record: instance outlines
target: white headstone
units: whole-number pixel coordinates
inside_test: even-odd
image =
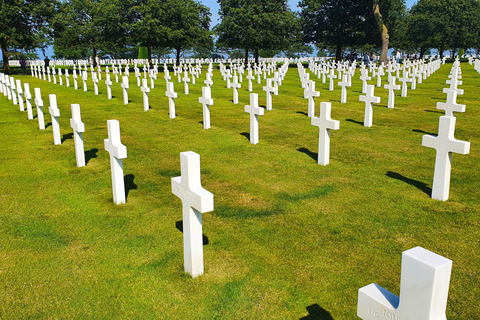
[[[106,78],[105,83],[107,87],[107,98],[108,100],[112,99],[112,95],[111,88],[112,82],[110,78],[110,74],[108,73],[106,73]]]
[[[400,85],[396,85],[396,78],[395,76],[391,76],[389,80],[389,84],[385,85],[384,88],[389,90],[388,98],[388,102],[387,107],[390,108],[394,108],[395,98],[395,90],[399,90],[400,89]]]
[[[316,118],[313,114],[311,121],[311,124],[315,126],[319,127],[319,139],[318,158],[317,163],[325,166],[329,164],[330,146],[330,130],[338,130],[340,127],[340,122],[336,120],[331,120],[331,103],[327,102],[320,102],[320,117]]]
[[[236,76],[233,76],[233,83],[230,84],[230,87],[233,88],[233,104],[238,104],[238,89],[241,88],[241,84],[239,83],[238,82],[238,76],[234,75]]]
[[[250,115],[250,143],[253,144],[257,144],[259,141],[259,131],[258,116],[264,114],[264,109],[259,107],[258,104],[258,94],[254,93],[250,93],[250,105],[246,105],[245,108],[245,112],[249,113]]]
[[[315,111],[315,97],[320,97],[320,93],[319,91],[315,91],[315,81],[311,80],[305,93],[306,97],[307,95],[308,103],[308,117],[314,117]]]
[[[400,296],[396,296],[385,289],[374,283],[359,289],[358,296],[357,316],[364,320],[446,320],[446,310],[450,278],[452,265],[452,261],[432,252],[420,247],[415,247],[402,253],[401,281],[400,286]]]
[[[27,118],[30,120],[34,119],[33,118],[33,113],[31,101],[32,97],[29,87],[29,85],[28,83],[24,83],[24,89],[25,100],[27,111]]]
[[[148,111],[149,109],[149,102],[148,93],[150,92],[150,88],[148,86],[148,80],[145,78],[141,80],[143,85],[142,84],[141,90],[143,93],[143,97],[144,111]]]
[[[99,94],[98,88],[98,84],[99,80],[97,76],[97,74],[98,73],[94,72],[92,74],[92,80],[94,84],[94,94],[97,95]]]
[[[124,182],[123,169],[123,164],[122,159],[127,158],[127,151],[126,146],[121,143],[119,121],[117,120],[107,120],[108,132],[108,137],[110,138],[104,140],[105,149],[110,155],[113,198],[114,203],[118,205],[121,204],[126,203],[126,195]]]
[[[81,167],[85,166],[85,158],[84,149],[83,136],[83,132],[85,132],[85,128],[84,124],[81,119],[80,104],[71,104],[71,109],[72,117],[70,120],[70,124],[73,131],[75,147],[76,159],[76,163],[77,167]]]
[[[205,189],[201,186],[200,168],[200,155],[191,151],[180,153],[181,163],[181,177],[175,177],[171,179],[172,193],[182,200],[184,251],[184,264],[185,272],[190,274],[194,278],[204,273],[203,252],[202,213],[213,211],[214,207],[213,194]]]
[[[123,89],[123,100],[125,105],[127,105],[129,101],[128,96],[129,80],[128,76],[124,75],[122,78],[122,82],[121,86]]]
[[[205,86],[207,87],[202,87],[202,97],[199,98],[199,103],[201,103],[203,107],[203,128],[205,129],[209,129],[210,127],[210,111],[209,106],[214,104],[213,103],[213,99],[211,97],[211,90],[209,86]]]
[[[23,96],[23,91],[21,83],[21,80],[17,79],[16,82],[16,89],[18,97],[18,102],[20,111],[25,111]]]
[[[189,75],[188,77],[188,73],[186,70],[184,73],[184,76],[182,80],[184,81],[184,91],[185,95],[188,95],[189,93],[189,89],[188,82],[190,82]]]
[[[359,96],[359,100],[365,102],[365,106],[364,125],[366,127],[371,127],[373,122],[373,103],[380,103],[380,97],[375,97],[374,94],[374,86],[372,85],[367,85],[366,94],[365,96]]]
[[[349,86],[348,75],[344,74],[343,77],[343,81],[339,82],[338,85],[342,87],[341,92],[341,103],[346,103],[347,101],[347,86]]]
[[[49,111],[50,115],[51,113],[51,117],[53,136],[54,144],[56,145],[60,145],[61,143],[61,139],[60,128],[59,124],[60,110],[58,109],[56,95],[54,94],[49,94],[49,105],[50,103]]]
[[[457,98],[458,91],[453,89],[445,88],[443,90],[444,93],[447,93],[447,100],[445,103],[441,102],[437,102],[437,109],[442,110],[444,110],[446,116],[455,116],[454,112],[465,112],[465,110],[466,106],[464,105],[457,104],[456,100]]]
[[[169,82],[167,85],[168,89],[166,92],[166,95],[169,99],[169,115],[170,119],[172,119],[176,117],[175,110],[175,100],[173,99],[177,98],[177,94],[178,93],[174,92],[174,84],[173,82]]]
[[[44,118],[43,109],[44,104],[41,96],[41,92],[40,88],[34,88],[35,96],[35,102],[37,109],[37,117],[39,125],[39,129],[42,130],[46,129],[45,128]]]
[[[436,156],[432,192],[431,198],[437,200],[445,201],[448,200],[449,195],[452,155],[453,153],[468,154],[470,150],[470,142],[461,141],[454,138],[456,117],[442,116],[439,119],[439,123],[438,136],[424,135],[422,141],[422,146],[424,146],[436,149]]]

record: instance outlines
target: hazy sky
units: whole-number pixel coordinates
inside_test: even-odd
[[[210,8],[212,15],[212,20],[211,27],[215,26],[219,21],[218,22],[219,16],[218,17],[219,6],[217,0],[198,0],[205,5]],[[298,2],[299,4],[299,0],[288,0],[290,6],[294,11],[297,7]],[[406,4],[408,8],[409,8],[417,2],[417,0],[406,0]]]

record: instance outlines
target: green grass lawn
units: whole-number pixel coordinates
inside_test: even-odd
[[[330,165],[317,165],[318,128],[311,125],[296,67],[291,67],[273,102],[273,110],[259,117],[260,143],[252,146],[244,134],[249,131],[249,116],[243,109],[249,103],[248,82],[244,78],[237,105],[232,104],[233,95],[215,68],[212,87],[211,130],[202,129],[202,108],[198,101],[206,72],[191,86],[189,96],[183,95],[183,85],[171,74],[177,94],[175,119],[170,119],[162,72],[149,95],[151,110],[144,113],[142,95],[131,72],[128,106],[123,104],[121,83],[112,85],[114,100],[107,100],[103,76],[98,97],[89,78],[87,91],[69,88],[26,76],[14,76],[18,79],[42,90],[46,124],[51,122],[48,112],[48,94],[57,94],[63,144],[54,146],[51,126],[39,131],[37,119],[27,121],[27,114],[0,95],[0,317],[4,319],[30,318],[125,319],[356,319],[357,289],[374,282],[398,295],[402,252],[419,245],[454,261],[447,310],[447,319],[479,319],[480,243],[480,179],[479,74],[467,63],[462,63],[464,96],[458,96],[458,103],[466,104],[466,112],[457,114],[455,138],[471,142],[470,155],[453,155],[450,199],[444,203],[430,199],[436,150],[422,146],[422,134],[437,134],[440,113],[435,104],[446,99],[442,91],[452,64],[447,64],[403,98],[397,90],[395,109],[387,109],[387,89],[374,88],[382,103],[374,106],[373,127],[363,128],[364,104],[358,100],[362,88],[358,69],[345,105],[340,103],[340,86],[331,91],[317,79],[316,89],[322,93],[316,100],[316,116],[320,101],[332,101],[332,119],[341,120],[340,130],[331,131]],[[215,211],[203,215],[203,232],[209,243],[204,246],[205,275],[193,279],[183,272],[183,237],[177,226],[182,217],[181,201],[171,193],[171,178],[180,175],[180,152],[193,151],[200,154],[203,187],[214,194]],[[123,162],[128,192],[127,204],[116,206],[112,200],[109,154],[104,149],[108,119],[120,120],[121,139],[129,156]],[[88,164],[77,169],[70,120],[71,103],[79,103],[85,128],[84,141]],[[253,91],[259,93],[259,105],[265,105],[266,96],[255,80]]]

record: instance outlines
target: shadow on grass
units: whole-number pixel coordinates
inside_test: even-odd
[[[423,182],[416,180],[408,178],[398,173],[390,171],[386,172],[386,176],[405,182],[417,188],[425,193],[429,196],[431,195],[432,191],[433,190],[429,187]]]
[[[428,132],[421,130],[417,129],[413,129],[412,131],[417,133],[421,133],[435,136],[438,134]]]
[[[304,112],[299,111],[295,112],[298,114],[302,114],[306,116],[308,116],[308,114]]]
[[[70,140],[73,139],[73,133],[67,133],[69,134],[64,134],[62,137],[61,141],[62,143],[66,141],[66,140]]]
[[[427,110],[427,109],[423,111],[433,113],[443,114],[446,112],[442,111],[432,110]]]
[[[52,126],[52,124],[53,123],[49,122],[45,125],[45,129],[47,129],[47,128]]]
[[[364,122],[358,121],[351,119],[346,119],[346,121],[358,124],[364,126]]]
[[[239,134],[245,137],[250,141],[250,133],[245,132],[243,132],[241,133]]]
[[[306,307],[308,314],[307,316],[300,318],[300,320],[334,320],[330,313],[321,307],[317,304],[313,304],[313,305]]]
[[[300,148],[296,150],[303,153],[304,153],[309,156],[314,160],[317,162],[318,160],[318,153],[313,152],[306,148]]]
[[[262,108],[266,110],[266,105],[259,105],[260,108]]]
[[[95,149],[91,149],[85,152],[85,161],[87,165],[88,163],[91,159],[99,157],[97,155],[98,149],[94,148]]]
[[[125,175],[124,179],[125,191],[126,199],[128,199],[128,197],[130,190],[136,190],[138,186],[134,183],[134,178],[136,177],[132,174],[127,174],[129,175]]]
[[[181,220],[176,222],[176,227],[179,231],[183,233],[183,220]],[[203,240],[203,244],[204,246],[209,244],[209,240],[208,237],[203,234],[202,233]]]

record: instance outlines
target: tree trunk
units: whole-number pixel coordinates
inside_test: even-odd
[[[96,62],[97,50],[95,47],[91,50],[93,50],[93,66],[96,67]]]
[[[342,46],[341,44],[337,44],[336,49],[336,62],[338,62],[342,60]]]
[[[10,74],[10,70],[8,56],[8,49],[7,40],[5,37],[1,37],[3,38],[0,38],[2,52],[3,60],[3,73],[8,75]]]
[[[248,48],[246,49],[245,50],[245,64],[248,64],[248,60],[249,50]]]
[[[255,62],[257,65],[258,67],[259,63],[259,49],[257,48],[254,49],[255,51],[254,50],[255,54],[254,52],[255,57]]]
[[[380,0],[374,0],[373,10],[375,19],[376,20],[378,29],[381,35],[382,45],[381,53],[380,58],[380,64],[383,63],[386,65],[388,61],[388,53],[389,37],[388,30],[385,25],[383,19],[383,18],[380,12],[379,4]]]
[[[423,59],[423,57],[426,51],[426,48],[422,47],[421,49],[420,47],[420,59]]]
[[[179,65],[180,65],[180,60],[181,48],[176,48],[176,64]]]
[[[152,51],[151,46],[147,46],[148,58],[149,65],[153,64],[152,63]]]

